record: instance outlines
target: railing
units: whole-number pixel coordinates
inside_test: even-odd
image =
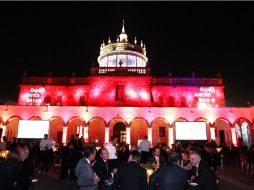
[[[223,85],[223,83],[221,78],[187,78],[176,77],[172,78],[153,78],[152,81],[152,85],[175,85],[182,86],[180,85],[188,86],[192,86],[211,85]]]
[[[78,78],[72,77],[68,78],[54,77],[22,77],[22,79],[21,83],[24,84],[66,84],[64,85],[73,84],[89,84],[90,82],[89,78],[84,77],[82,78]]]
[[[92,67],[94,68],[90,68],[91,75],[149,75],[150,73],[150,68],[144,67]]]

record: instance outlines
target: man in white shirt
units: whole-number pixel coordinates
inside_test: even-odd
[[[48,172],[49,168],[50,161],[50,157],[52,149],[53,144],[54,144],[52,140],[50,139],[48,139],[48,134],[44,134],[44,138],[42,140],[41,138],[40,145],[40,150],[41,166],[41,172],[43,172],[44,167],[46,168],[46,172]]]
[[[149,141],[147,136],[144,136],[144,139],[139,143],[138,148],[138,149],[141,153],[141,163],[146,163],[148,158],[150,154],[151,142]]]
[[[117,162],[117,154],[115,145],[117,144],[117,138],[113,136],[112,135],[110,142],[106,144],[105,144],[104,148],[106,148],[108,150],[109,154],[109,158],[108,162],[109,170],[112,171],[116,166],[117,168],[118,163]]]

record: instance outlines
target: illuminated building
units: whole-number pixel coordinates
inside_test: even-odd
[[[85,137],[87,141],[97,141],[101,144],[109,141],[109,137],[113,135],[118,136],[121,142],[135,144],[146,135],[154,144],[159,143],[173,144],[175,140],[175,134],[174,121],[206,121],[207,133],[208,140],[215,139],[217,143],[224,142],[228,144],[239,144],[239,138],[249,145],[252,141],[254,133],[253,124],[253,107],[225,107],[224,86],[221,78],[175,77],[156,78],[151,76],[145,45],[142,41],[138,42],[136,38],[130,43],[123,24],[122,31],[115,43],[109,39],[107,44],[102,42],[98,59],[98,67],[92,66],[90,76],[78,78],[74,76],[69,78],[60,78],[51,76],[45,77],[30,77],[24,76],[21,83],[19,97],[17,106],[2,105],[0,115],[0,129],[9,139],[17,135],[18,119],[35,119],[50,120],[50,127],[49,136],[56,141],[65,143],[67,138],[72,134]]]

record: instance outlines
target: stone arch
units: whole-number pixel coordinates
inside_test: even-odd
[[[147,137],[148,133],[148,130],[149,124],[146,119],[145,119],[141,117],[137,117],[135,118],[131,121],[129,127],[130,125],[130,136],[131,136],[130,140],[130,144],[135,146],[136,145],[137,147],[138,143],[138,140],[142,140],[146,134]]]
[[[2,117],[0,115],[0,125],[4,125],[4,121]]]
[[[189,120],[183,117],[179,117],[175,119],[174,122],[177,121],[187,121]]]
[[[49,121],[50,121],[49,137],[53,140],[58,143],[61,143],[62,142],[63,132],[63,128],[65,125],[64,121],[61,117],[57,116],[52,116],[54,117],[51,117]]]
[[[114,117],[114,118],[110,120],[108,124],[109,130],[109,140],[110,138],[113,134],[113,129],[116,123],[121,122],[125,124],[127,128],[129,126],[127,121],[120,117]]]
[[[67,138],[71,136],[71,135],[75,135],[74,136],[77,140],[78,136],[77,129],[78,126],[82,126],[82,128],[86,126],[86,124],[83,118],[78,116],[73,116],[75,117],[72,117],[67,121],[66,126],[68,127],[67,132]]]
[[[252,139],[251,122],[249,120],[243,117],[240,117],[238,118],[234,121],[233,126],[234,127],[236,131],[236,135],[238,140],[238,143],[242,143],[242,142],[248,146],[250,146],[252,143],[253,137]]]
[[[212,125],[209,121],[209,120],[203,117],[198,117],[200,118],[197,118],[193,121],[202,121],[206,122],[206,126],[207,138],[208,141],[211,141],[211,133],[210,129],[212,126]]]
[[[94,117],[90,119],[87,124],[88,128],[88,136],[89,142],[91,142],[97,140],[98,140],[98,144],[103,145],[105,142],[105,129],[107,126],[107,124],[103,118],[99,117]]]
[[[18,115],[13,115],[15,116],[12,116],[8,119],[7,120],[5,124],[6,124],[6,136],[8,141],[12,140],[13,137],[17,137],[18,132],[18,128],[19,120],[23,120],[21,119],[23,118]]]
[[[169,138],[168,131],[170,126],[169,122],[165,119],[161,117],[157,117],[159,118],[156,118],[152,121],[150,126],[152,129],[152,144],[155,145],[158,143],[163,143],[168,144],[169,140]],[[159,128],[162,127],[164,128],[164,130]],[[164,133],[166,134],[163,134]]]
[[[221,117],[218,118],[214,120],[213,126],[215,127],[215,142],[219,145],[224,142],[228,145],[232,144],[232,136],[231,129],[232,125],[230,121],[228,119]]]
[[[30,120],[41,120],[43,119],[39,116],[33,116],[28,119]]]

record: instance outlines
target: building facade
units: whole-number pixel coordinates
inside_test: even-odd
[[[224,88],[222,78],[198,78],[194,76],[190,77],[168,77],[160,78],[151,76],[145,45],[142,41],[138,43],[135,37],[134,42],[129,41],[123,24],[122,31],[115,43],[109,39],[107,44],[102,42],[98,59],[98,66],[94,66],[90,69],[91,75],[87,77],[77,77],[61,78],[52,76],[42,77],[30,77],[24,76],[20,85],[20,91],[17,106],[0,105],[0,136],[6,135],[10,139],[17,135],[19,119],[32,120],[50,120],[49,136],[56,141],[66,143],[66,139],[71,135],[84,136],[87,141],[95,141],[102,144],[109,141],[109,137],[113,135],[117,136],[120,142],[124,142],[134,145],[147,134],[153,144],[161,143],[170,144],[175,143],[175,121],[205,121],[208,140],[214,139],[217,143],[238,144],[241,140],[250,146],[254,138],[253,117],[254,108],[250,107],[225,107]]]

